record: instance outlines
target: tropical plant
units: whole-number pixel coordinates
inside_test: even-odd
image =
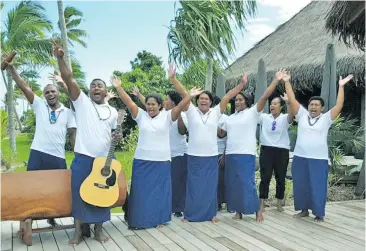
[[[75,42],[76,43],[86,48],[87,44],[83,39],[88,37],[88,35],[87,31],[79,28],[79,26],[81,23],[83,17],[83,13],[79,10],[74,7],[68,6],[64,9],[64,15],[65,23],[67,31],[67,35],[69,43],[73,47]],[[60,29],[60,22],[58,22],[58,25]]]
[[[52,30],[52,25],[45,15],[45,9],[39,4],[32,1],[22,1],[8,12],[4,22],[4,28],[1,32],[1,59],[8,53],[15,51],[18,53],[16,61],[20,64],[16,64],[15,67],[30,65],[34,67],[49,65],[52,52],[52,47],[51,40],[47,38],[47,33]],[[14,121],[14,113],[15,111],[13,98],[14,94],[13,81],[10,74],[5,77],[4,72],[2,72],[7,91],[8,125],[9,130],[10,146],[12,154],[16,154],[16,145]]]
[[[176,11],[176,15],[169,28],[168,39],[168,44],[170,56],[170,60],[174,60],[176,64],[186,67],[200,59],[207,60],[207,68],[205,90],[212,90],[213,60],[219,64],[224,66],[228,65],[229,57],[232,56],[235,50],[235,38],[233,28],[235,27],[242,31],[245,27],[245,22],[248,16],[254,16],[256,9],[256,1],[179,1],[181,7]]]

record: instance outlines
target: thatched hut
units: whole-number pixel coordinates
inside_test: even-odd
[[[329,12],[327,13],[325,26],[328,31],[334,36],[338,36],[346,45],[351,46],[353,45],[364,51],[365,51],[365,1],[335,1],[332,6]]]
[[[357,87],[349,88],[346,95],[346,101],[345,106],[343,110],[360,118],[361,108],[361,95],[364,91],[364,82],[365,72],[364,52],[354,47],[350,47],[327,32],[325,28],[325,18],[332,6],[334,2],[320,1],[313,1],[285,23],[280,26],[272,33],[259,42],[251,49],[238,59],[225,70],[226,82],[226,87],[231,88],[237,84],[243,71],[249,75],[249,91],[254,93],[258,63],[261,58],[264,60],[266,66],[268,83],[273,79],[275,71],[280,68],[285,68],[291,71],[292,79],[298,100],[303,104],[307,104],[309,97],[315,95],[320,95],[326,48],[328,44],[334,44],[337,64],[337,75],[346,76],[353,73],[357,82]],[[352,99],[353,102],[346,102]]]

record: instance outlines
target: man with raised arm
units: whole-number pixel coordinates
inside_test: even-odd
[[[75,157],[71,165],[72,177],[71,183],[72,187],[72,214],[75,224],[75,235],[68,243],[73,246],[78,245],[82,239],[81,223],[95,224],[94,231],[96,240],[103,242],[109,241],[107,237],[102,234],[102,224],[110,219],[110,208],[104,208],[98,207],[85,203],[81,198],[79,193],[81,185],[86,178],[90,173],[92,169],[94,158],[102,156],[107,156],[112,137],[112,130],[116,129],[118,113],[115,108],[108,105],[105,101],[106,94],[107,94],[105,81],[98,79],[93,79],[90,85],[90,97],[81,91],[77,83],[73,78],[72,72],[68,69],[64,60],[64,52],[61,46],[55,45],[54,50],[54,54],[57,59],[62,78],[66,84],[69,94],[75,108],[76,121],[79,129],[76,137],[75,152]],[[117,138],[121,135],[115,135]]]
[[[308,217],[310,208],[315,216],[315,222],[324,221],[325,211],[325,207],[327,196],[328,166],[328,151],[327,138],[329,129],[334,121],[339,115],[343,107],[344,99],[344,85],[352,79],[352,74],[343,79],[340,75],[338,95],[336,105],[326,113],[322,113],[324,109],[324,101],[321,97],[315,96],[310,98],[307,111],[296,99],[290,81],[290,74],[286,73],[283,78],[290,108],[289,113],[293,113],[298,122],[298,129],[297,138],[292,165],[293,186],[294,198],[294,206],[296,211],[301,210],[301,212],[293,216],[296,218]]]
[[[49,84],[44,87],[43,91],[44,99],[37,96],[31,89],[24,79],[21,78],[12,64],[5,59],[3,63],[6,67],[8,71],[31,105],[35,113],[36,119],[36,125],[34,138],[32,142],[30,154],[27,166],[27,171],[62,169],[66,169],[67,165],[65,159],[65,153],[66,135],[69,134],[72,148],[73,150],[74,147],[76,131],[76,123],[75,118],[71,110],[65,107],[59,100],[59,92],[57,88],[54,84]],[[53,227],[57,225],[53,219],[49,219],[48,222]]]

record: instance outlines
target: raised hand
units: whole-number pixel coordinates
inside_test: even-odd
[[[175,77],[175,72],[176,70],[173,63],[172,62],[169,66],[168,74],[169,78],[171,78]]]
[[[3,59],[1,63],[1,70],[5,70],[9,65],[12,65],[12,62],[16,54],[16,52],[12,52],[9,54],[3,54]]]
[[[117,76],[113,75],[110,79],[111,84],[115,87],[121,86],[122,83],[121,79]]]
[[[284,95],[282,96],[281,94],[281,97],[283,101],[288,102],[289,100],[289,99],[286,93],[284,91]]]
[[[286,70],[285,69],[281,69],[277,71],[275,75],[276,78],[279,82],[282,78],[283,80],[283,76],[286,74]]]
[[[64,52],[62,46],[60,44],[56,44],[56,42],[53,46],[53,50],[54,56],[58,58],[62,58],[64,56]]]
[[[339,78],[339,86],[343,86],[350,81],[353,77],[353,75],[349,75],[345,78],[343,80],[341,75]]]
[[[108,101],[112,99],[117,97],[117,96],[114,92],[110,91],[109,90],[106,94],[105,101]]]
[[[136,85],[133,89],[132,93],[130,94],[132,94],[137,97],[138,97],[138,96],[140,93],[139,89]]]
[[[205,91],[200,88],[193,87],[190,91],[189,94],[190,97],[192,98],[197,96],[203,92],[203,91]]]
[[[290,72],[288,71],[286,71],[283,73],[282,80],[286,82],[290,81],[291,77]]]
[[[48,79],[49,79],[55,82],[63,87],[65,84],[65,83],[61,77],[62,76],[58,75],[58,73],[50,73]]]
[[[245,86],[248,82],[248,77],[245,72],[244,72],[241,78],[240,83],[241,84],[243,84]]]

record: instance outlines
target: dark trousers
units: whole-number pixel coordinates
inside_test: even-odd
[[[267,199],[268,197],[270,183],[272,176],[273,170],[275,174],[276,184],[276,199],[283,199],[285,190],[285,179],[287,171],[287,167],[289,162],[289,149],[280,148],[265,146],[261,146],[260,157],[259,161],[260,165],[260,173],[261,179],[259,188],[260,192],[260,199]]]

